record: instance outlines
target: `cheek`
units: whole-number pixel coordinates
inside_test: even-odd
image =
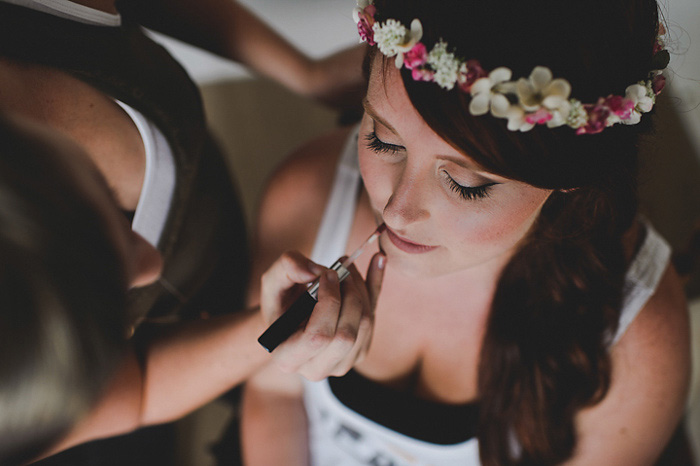
[[[471,215],[464,215],[454,219],[452,231],[461,231],[461,243],[468,247],[475,247],[486,248],[490,246],[498,248],[509,248],[515,245],[526,235],[539,214],[542,205],[547,198],[548,193],[538,192],[516,197],[514,202],[502,203],[494,202],[484,208],[473,211]],[[445,227],[446,232],[451,230]]]

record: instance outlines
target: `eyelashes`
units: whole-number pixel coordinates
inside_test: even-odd
[[[445,171],[443,171],[450,189],[459,195],[463,200],[473,200],[487,198],[489,195],[490,188],[498,183],[493,182],[475,187],[463,186],[458,183]],[[393,155],[405,150],[403,146],[387,143],[378,138],[374,130],[365,136],[366,147],[376,153],[381,154],[389,154]]]
[[[494,182],[475,187],[462,186],[455,181],[445,172],[450,189],[458,194],[462,199],[469,200],[482,199],[489,196],[489,188],[497,183]]]
[[[373,151],[377,153],[384,153],[395,154],[403,150],[403,147],[381,141],[377,136],[375,131],[373,131],[366,135],[365,138],[368,148]]]

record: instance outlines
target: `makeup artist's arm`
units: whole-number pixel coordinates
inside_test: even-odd
[[[52,453],[89,440],[121,434],[143,426],[175,420],[218,396],[241,382],[266,363],[274,360],[257,342],[257,338],[281,311],[285,295],[291,288],[310,281],[326,270],[298,254],[284,255],[273,263],[262,279],[265,296],[261,313],[255,307],[245,312],[170,326],[150,338],[142,367],[133,351],[129,352],[121,369],[96,407],[65,439],[52,449]],[[344,294],[341,301],[339,283],[322,277],[315,317],[311,319],[304,330],[279,347],[281,359],[276,363],[291,371],[307,372],[321,377],[341,368],[350,368],[358,353],[354,346],[356,336],[361,346],[368,338],[365,320],[361,325],[361,317],[371,311],[365,283],[354,269],[353,275],[343,282]],[[374,286],[378,288],[382,275],[375,274]],[[344,328],[345,332],[336,332],[336,327]]]
[[[278,82],[295,92],[336,105],[359,104],[363,86],[361,65],[365,50],[359,45],[318,60],[310,58],[291,44],[254,14],[234,0],[127,0],[122,2],[131,10],[135,11],[141,24],[245,65],[255,72]],[[324,18],[318,17],[319,25]],[[308,14],[313,15],[313,9]]]

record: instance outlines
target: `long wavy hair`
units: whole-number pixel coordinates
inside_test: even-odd
[[[611,364],[608,349],[618,324],[627,259],[621,241],[636,217],[637,138],[640,131],[648,130],[648,115],[636,126],[616,125],[598,134],[577,136],[573,129],[537,127],[526,133],[508,131],[504,120],[488,116],[473,117],[468,110],[470,97],[457,89],[446,91],[434,83],[416,82],[405,68],[401,74],[411,102],[435,132],[490,172],[553,191],[524,242],[503,271],[496,290],[481,352],[478,376],[480,419],[478,431],[481,460],[486,465],[556,464],[570,457],[576,444],[575,416],[581,409],[601,401],[610,386]],[[463,58],[478,59],[486,70],[506,65],[516,77],[527,77],[535,66],[546,66],[572,84],[572,96],[584,102],[595,102],[600,96],[624,95],[626,87],[648,77],[659,26],[656,0],[439,0],[375,0],[377,21],[393,18],[407,25],[417,17],[425,29],[422,41],[429,49],[441,38]],[[378,52],[372,47],[369,58]]]
[[[0,465],[22,464],[40,454],[88,412],[114,370],[126,345],[125,300],[127,287],[124,268],[104,219],[86,194],[77,188],[64,163],[57,163],[53,147],[19,123],[0,114],[0,414]]]

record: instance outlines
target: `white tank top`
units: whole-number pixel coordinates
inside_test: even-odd
[[[366,417],[342,403],[332,390],[329,379],[318,382],[305,381],[304,399],[309,425],[309,444],[313,466],[357,466],[361,465],[384,466],[480,466],[478,442],[475,437],[459,443],[443,444],[418,439],[398,432]],[[313,260],[324,265],[329,265],[346,253],[346,246],[355,211],[358,194],[361,185],[357,153],[357,129],[348,139],[337,168],[334,182],[312,253]],[[618,330],[613,340],[613,345],[619,340],[655,290],[670,260],[670,249],[667,243],[646,221],[646,236],[626,275],[622,309]],[[440,420],[432,419],[433,425],[426,428],[439,430]],[[445,423],[454,424],[453,420],[445,413]],[[381,397],[368,402],[382,403]]]

